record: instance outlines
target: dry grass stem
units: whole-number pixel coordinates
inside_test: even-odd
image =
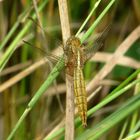
[[[32,72],[37,68],[38,68],[44,64],[45,62],[43,58],[42,60],[41,60],[36,63],[32,65],[26,69],[19,73],[15,76],[10,79],[1,85],[0,86],[0,93],[1,93],[8,88],[16,83],[21,80]]]
[[[2,84],[0,86],[0,91],[2,92],[8,88],[15,84],[30,74],[38,68],[46,63],[43,57],[42,59],[36,62],[29,67],[24,70],[8,80]],[[118,58],[118,62],[115,64],[120,65],[134,68],[135,69],[139,68],[140,67],[140,63],[137,61],[131,58],[125,56],[121,56],[123,57]],[[97,52],[94,57],[93,57],[88,61],[103,62],[108,63],[113,55],[113,54],[106,53],[102,52]],[[19,64],[17,65],[16,65],[12,67],[8,68],[1,72],[0,76],[1,76],[12,73],[24,68],[25,67],[27,66],[24,64]],[[115,85],[118,84],[118,83],[109,80],[110,81],[104,80],[101,79],[101,81],[99,81],[99,84],[106,85],[113,85],[111,84]],[[64,92],[64,86],[63,88],[59,90],[59,87],[58,90],[58,94]],[[49,92],[48,93],[51,93],[52,95],[56,94],[56,90],[55,93],[53,91]],[[30,61],[28,63],[26,62],[27,65],[29,65]],[[47,93],[44,95],[48,96],[47,95]],[[57,53],[60,51],[56,51]],[[61,51],[60,53],[62,53]],[[107,59],[104,59],[105,58]],[[44,61],[44,64],[43,62]],[[16,78],[17,77],[19,78]]]
[[[44,140],[46,140],[54,133],[64,126],[64,117],[61,122],[52,130],[51,131],[45,138]],[[92,99],[95,94],[96,94],[101,90],[102,86],[98,87],[93,93],[93,94],[90,95],[87,99],[88,102]],[[74,112],[75,112],[76,115],[78,113],[78,109],[76,107]]]
[[[67,92],[66,97],[66,115],[65,132],[65,140],[74,140],[74,95],[73,82],[73,78],[67,74],[67,71],[66,74],[66,94]],[[70,31],[70,27],[68,14],[67,1],[68,0],[58,0],[59,8],[60,20],[61,24],[62,34],[64,46],[65,46],[65,44],[68,38],[71,36]]]
[[[45,96],[52,96],[58,94],[62,94],[62,93],[66,92],[66,85],[64,84],[58,84],[57,87],[57,94],[55,89],[53,88],[55,87],[50,87],[44,95]]]
[[[104,79],[100,81],[100,85],[104,85],[107,86],[105,85],[112,86],[116,86],[120,84],[120,82],[118,81],[113,80],[109,79]]]
[[[48,136],[49,137],[58,130],[64,126],[65,119],[63,118],[61,122],[57,125],[56,125],[52,131],[48,134],[47,135],[43,140],[48,140]]]
[[[105,65],[98,73],[93,80],[91,80],[87,87],[87,90],[90,94],[95,88],[96,87],[97,87],[102,79],[106,77],[116,65],[118,63],[118,59],[119,61],[131,46],[140,36],[140,26],[139,26],[125,39],[117,49],[110,59]]]
[[[132,58],[125,56],[120,57],[118,58],[117,65],[120,65],[134,68],[135,69],[139,68],[140,66],[140,62],[136,60],[135,60]],[[113,56],[114,54],[103,52],[98,52],[89,60],[92,61],[99,62],[103,62],[108,63]]]
[[[14,72],[16,72],[25,68],[29,66],[30,64],[31,66],[31,61],[26,61],[28,62],[17,64],[15,65],[7,68],[3,70],[0,74],[0,76],[4,76],[8,74],[10,74]]]
[[[124,57],[119,58],[117,64],[118,65],[120,65],[130,67],[136,69],[140,67],[140,65],[139,61],[136,60],[132,58],[126,56],[122,56]],[[88,61],[101,62],[107,63],[111,59],[113,54],[108,53],[104,52],[98,52]],[[31,61],[28,61],[28,62],[20,64],[18,64],[14,66],[12,66],[3,70],[0,74],[0,76],[2,76],[13,73],[14,72],[18,71],[22,69],[23,69],[31,64]],[[61,54],[63,53],[59,51],[58,51],[54,54],[58,53]],[[55,55],[58,56],[58,55],[59,54]],[[38,63],[37,61],[36,63]],[[107,59],[104,59],[105,58]]]
[[[87,101],[88,103],[102,88],[102,86],[99,86],[92,94],[88,96]]]
[[[14,1],[10,3],[1,3],[0,8],[0,17],[1,21],[0,32],[0,65],[1,69],[0,76],[1,81],[0,86],[0,140],[5,139],[9,140],[14,139],[54,140],[59,139],[69,140],[80,139],[101,139],[108,140],[107,135],[111,133],[117,134],[109,139],[121,139],[137,130],[140,103],[139,101],[140,97],[139,93],[140,89],[140,26],[140,3],[136,0],[131,3],[124,1],[109,0],[107,3],[101,0],[97,0],[93,2],[85,1],[73,1],[63,0],[51,1],[47,0],[43,1],[35,0],[19,2]],[[120,130],[116,125],[122,125]],[[77,41],[77,36],[81,40]]]
[[[71,36],[70,31],[70,27],[68,14],[67,1],[65,0],[58,0],[59,8],[60,19],[62,32],[63,43],[65,44],[68,38]]]
[[[35,10],[36,15],[40,29],[41,29],[41,33],[43,41],[41,42],[45,42],[43,44],[45,49],[46,47],[47,51],[48,49],[46,46],[47,42],[45,34],[45,31],[43,29],[43,25],[42,25],[40,17],[38,11],[37,5],[37,1],[35,0],[33,0],[33,6]]]

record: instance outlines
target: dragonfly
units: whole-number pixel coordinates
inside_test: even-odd
[[[102,45],[102,42],[106,35],[106,32],[107,34],[109,28],[107,27],[97,38],[93,45],[89,47],[85,47],[85,45],[83,45],[78,37],[72,36],[67,39],[65,46],[63,46],[64,55],[65,63],[65,67],[67,74],[73,77],[73,81],[75,98],[76,104],[78,109],[78,113],[81,119],[81,120],[83,127],[86,127],[87,125],[87,95],[85,83],[83,72],[84,66],[88,59],[96,53]],[[49,57],[46,58],[50,60],[50,61],[54,61],[56,59],[58,60],[59,57],[48,53],[44,52],[44,50],[38,49]],[[25,41],[24,42],[26,43],[31,46],[32,46],[31,44]]]
[[[73,81],[74,91],[76,103],[78,109],[78,113],[81,119],[83,127],[86,127],[87,125],[87,95],[85,83],[83,72],[84,66],[88,59],[95,54],[99,49],[102,45],[102,42],[108,32],[110,28],[109,27],[111,26],[107,26],[103,32],[97,39],[94,43],[94,48],[93,45],[85,48],[85,46],[83,45],[78,37],[72,36],[66,41],[66,45],[64,48],[64,54],[66,70],[67,74],[68,74],[73,77]],[[88,54],[90,51],[90,55]],[[92,55],[91,54],[92,51]]]
[[[68,74],[73,77],[74,92],[79,115],[82,121],[82,124],[85,128],[87,125],[87,95],[85,87],[85,83],[83,73],[84,64],[86,60],[84,52],[84,48],[80,41],[81,40],[77,37],[73,36],[66,41],[66,45],[64,49],[65,60],[65,64],[67,73]]]

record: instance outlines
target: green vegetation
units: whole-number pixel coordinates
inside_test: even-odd
[[[0,19],[1,24],[0,29],[0,101],[0,139],[30,140],[35,139],[53,140],[54,139],[62,140],[65,136],[64,117],[65,119],[65,90],[64,57],[61,52],[58,52],[60,57],[56,56],[55,49],[62,50],[58,41],[62,38],[58,6],[57,1],[41,0],[35,5],[34,1],[13,1],[12,2],[0,1]],[[139,24],[140,20],[140,3],[136,0],[130,2],[117,0],[104,1],[100,0],[94,0],[84,1],[78,0],[74,2],[70,0],[68,4],[71,32],[80,38],[82,43],[86,43],[85,47],[89,48],[95,52],[97,46],[101,44],[100,52],[95,55],[91,60],[87,61],[84,69],[84,73],[86,81],[88,96],[88,124],[87,128],[83,128],[79,117],[75,116],[75,140],[84,140],[105,139],[109,140],[134,139],[138,138],[140,135],[139,129],[140,125],[139,115],[140,101],[140,56],[139,42],[140,30]],[[97,93],[94,93],[95,89],[101,85],[102,89]],[[45,52],[49,59],[48,66],[44,57]],[[29,44],[33,44],[32,48]]]

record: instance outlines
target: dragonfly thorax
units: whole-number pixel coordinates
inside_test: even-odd
[[[78,68],[83,68],[84,62],[85,61],[84,56],[84,52],[82,51],[84,51],[82,46],[83,46],[81,43],[79,38],[73,36],[71,37],[67,40],[66,45],[64,48],[65,60],[65,65],[69,70],[71,74],[72,75],[73,75],[74,69],[80,67]]]
[[[74,36],[72,36],[69,38],[68,39],[66,42],[66,46],[75,46],[80,47],[81,46],[81,42],[79,38]]]
[[[71,36],[66,42],[66,46],[64,48],[64,52],[66,56],[70,58],[78,56],[77,55],[78,51],[81,51],[81,45],[82,47],[80,39],[74,36]]]

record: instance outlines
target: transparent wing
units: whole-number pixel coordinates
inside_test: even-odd
[[[90,40],[87,44],[88,45],[84,45],[84,48],[83,46],[86,58],[86,60],[84,61],[86,61],[95,55],[96,52],[103,46],[105,38],[106,38],[108,34],[110,29],[112,29],[110,27],[112,26],[108,25],[104,30],[103,32],[98,35],[96,35],[98,36],[93,39],[95,40],[91,42]]]
[[[41,58],[44,59],[45,62],[47,58],[48,62],[48,63],[51,71],[53,68],[53,63],[55,63],[59,61],[61,57],[55,55],[47,52],[41,49],[42,48],[35,47],[30,43],[24,40],[24,44],[25,43],[34,49],[36,49],[37,53],[41,53],[41,55],[45,56]],[[63,114],[64,111],[60,98],[58,94],[56,94],[56,98],[57,98],[60,109]],[[56,79],[53,83],[54,85],[55,92],[58,93],[57,83]],[[59,46],[56,51],[58,54],[59,49],[60,51],[61,49]],[[43,76],[45,75],[44,73]],[[61,54],[60,56],[62,56]]]
[[[58,59],[59,61],[61,54],[62,56],[62,52],[63,51],[59,51],[60,55],[59,53],[60,56],[56,55],[53,54],[45,51],[40,48],[34,46],[30,43],[24,40],[22,41],[34,49],[36,49],[36,51],[40,51],[37,53],[41,53],[42,56],[46,57],[46,59],[47,59],[54,63],[54,62],[58,62]],[[58,51],[58,49],[61,50],[60,47],[57,49],[57,53]],[[55,49],[55,51],[56,51],[56,50]]]

